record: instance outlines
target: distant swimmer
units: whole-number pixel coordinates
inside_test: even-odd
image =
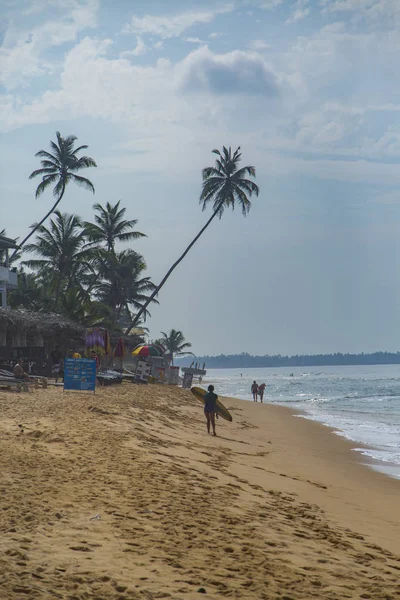
[[[215,426],[216,404],[218,397],[214,392],[214,386],[209,384],[208,389],[208,393],[204,397],[204,411],[207,421],[207,432],[210,433],[210,424],[212,427],[213,435],[216,436]]]
[[[261,403],[263,403],[264,392],[267,384],[263,383],[258,386],[258,394],[260,398]]]
[[[255,380],[253,383],[251,387],[251,392],[253,396],[253,401],[257,402],[258,389],[258,385]]]

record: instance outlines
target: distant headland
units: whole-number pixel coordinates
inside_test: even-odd
[[[246,353],[229,355],[185,357],[177,360],[176,364],[180,366],[188,366],[193,363],[205,364],[207,368],[246,368],[279,367],[299,367],[322,366],[368,365],[400,364],[400,352],[381,352],[354,354],[344,353],[306,355],[296,355],[292,356],[272,355],[256,356]]]

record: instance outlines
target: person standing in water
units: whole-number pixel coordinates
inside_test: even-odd
[[[267,384],[263,383],[258,386],[258,394],[260,398],[261,403],[263,403],[264,392]]]
[[[212,426],[213,435],[216,436],[215,426],[216,404],[218,397],[214,392],[214,386],[209,384],[208,389],[208,393],[204,397],[204,411],[207,421],[207,431],[210,435],[210,429]]]
[[[251,392],[253,396],[253,401],[257,402],[258,388],[258,386],[256,382],[257,381],[253,381],[253,383],[251,387]]]

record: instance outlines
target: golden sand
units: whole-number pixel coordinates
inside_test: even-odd
[[[376,600],[400,599],[400,483],[359,464],[351,445],[317,424],[296,418],[286,409],[234,400],[227,401],[235,422],[217,421],[218,438],[207,435],[201,405],[189,392],[170,387],[125,385],[100,389],[96,395],[64,392],[59,389],[36,390],[30,393],[0,393],[0,599],[129,600],[222,598],[291,600],[369,598]]]

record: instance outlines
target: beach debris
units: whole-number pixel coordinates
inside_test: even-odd
[[[205,594],[207,593],[205,588],[204,587],[200,587],[197,591],[199,593]]]
[[[98,514],[94,515],[94,516],[90,518],[90,521],[95,520],[101,520],[101,518],[100,514]]]
[[[153,513],[154,511],[150,509],[146,509],[142,511],[140,511],[140,514],[144,514]]]

